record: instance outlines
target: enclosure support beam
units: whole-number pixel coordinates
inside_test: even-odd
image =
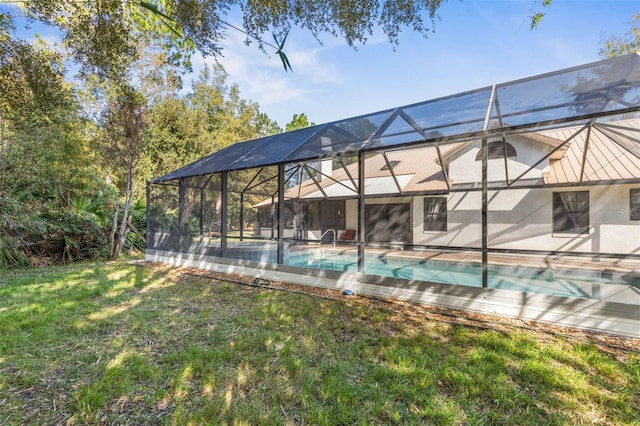
[[[451,185],[449,181],[448,175],[442,156],[441,150],[439,145],[438,142],[435,146],[437,155],[438,155],[438,163],[440,164],[442,173],[447,187],[447,191],[451,191]]]
[[[402,188],[397,179],[397,177],[389,160],[385,151],[382,151],[382,155],[385,161],[385,163],[393,179],[397,189],[400,194],[402,194]]]
[[[488,139],[486,135],[482,139],[482,199],[482,278],[482,288],[488,288],[488,213],[487,215],[488,207],[488,178],[487,174],[488,164]]]
[[[606,124],[598,123],[597,128],[594,124],[594,127],[602,133],[610,140],[640,160],[639,141],[633,138],[631,134],[625,135],[625,134],[614,129],[627,129],[620,126],[615,126]],[[610,132],[620,137],[619,139],[612,136]]]
[[[199,214],[200,230],[200,236],[204,236],[205,223],[204,225],[205,209],[205,201],[206,201],[204,185],[200,190],[200,210]]]
[[[305,164],[303,165],[306,171],[313,181],[316,186],[323,195],[324,199],[327,199],[328,197],[326,193],[316,177],[311,172],[310,167]]]
[[[579,182],[582,183],[583,181],[585,170],[587,158],[587,155],[589,151],[589,146],[592,126],[589,126],[585,140],[582,159],[580,175]]]
[[[358,152],[358,223],[357,227],[358,245],[358,272],[363,273],[364,271],[364,257],[365,253],[364,246],[365,240],[364,236],[365,228],[365,201],[364,197],[365,179],[365,155],[363,151]]]
[[[284,233],[284,213],[285,211],[284,206],[285,198],[284,200],[285,184],[285,166],[281,163],[278,167],[278,190],[277,217],[278,224],[277,225],[278,232],[277,233],[277,264],[284,264],[284,239],[283,241]]]
[[[316,168],[309,166],[305,164],[304,167],[308,174],[310,169],[316,172],[318,176],[329,179],[335,183],[340,185],[349,190],[352,191],[356,192],[357,190],[346,185],[340,181],[334,178],[323,173],[319,170]],[[311,177],[319,188],[323,193],[324,195],[324,192],[318,180],[311,175]]]
[[[245,220],[244,215],[245,217],[244,199],[245,193],[241,191],[240,196],[240,227],[239,231],[240,235],[240,241],[243,241],[244,237],[244,222]]]
[[[356,191],[359,191],[359,187],[354,180],[346,165],[342,156],[338,156],[338,160],[340,163],[343,170],[344,170]]]
[[[179,243],[180,251],[183,252],[187,251],[185,235],[186,233],[185,219],[186,199],[186,185],[185,181],[182,177],[179,181],[179,188],[178,190],[179,194],[178,221]]]
[[[220,225],[221,257],[225,257],[227,256],[228,218],[228,172],[221,172],[221,204]]]
[[[505,134],[503,131],[502,135],[503,149],[503,156],[505,172],[505,182],[508,187],[509,184],[509,176],[508,169],[509,163],[508,165],[507,147],[507,143]]]
[[[488,103],[483,126],[483,133],[481,150],[482,166],[482,209],[481,213],[482,223],[482,288],[488,288],[488,200],[488,129],[493,105],[496,100],[496,85],[492,86],[490,98]]]

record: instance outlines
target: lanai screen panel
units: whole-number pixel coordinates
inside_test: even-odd
[[[230,171],[276,164],[284,163],[289,154],[294,151],[317,132],[320,126],[311,127],[275,135],[268,145],[263,146],[255,151],[241,157],[231,164],[228,165],[224,170]]]
[[[355,153],[359,151],[364,147],[365,143],[371,139],[381,127],[393,115],[391,110],[331,123],[314,127],[318,130],[297,149],[287,156],[286,160],[291,162],[296,161],[314,159],[348,153]]]
[[[559,71],[513,82],[497,85],[495,100],[492,110],[490,128],[494,129],[563,120],[581,117],[586,118],[603,113],[637,107],[640,103],[640,56],[635,54]]]
[[[384,124],[380,132],[367,144],[366,149],[396,146],[435,139],[483,131],[483,125],[491,97],[491,88],[474,91],[399,108],[394,113],[388,122]]]
[[[374,150],[446,139],[465,138],[487,130],[491,132],[531,126],[589,119],[608,113],[636,111],[640,106],[640,55],[631,55],[607,60],[529,78],[501,84],[451,96],[339,121],[236,144],[157,179],[159,182],[192,176],[331,157],[346,153],[353,154],[361,150]]]
[[[223,171],[236,161],[242,158],[246,155],[250,155],[266,143],[268,143],[273,137],[270,136],[249,141],[237,143],[214,153],[190,164],[174,171],[155,180],[155,182],[162,182],[186,177],[204,175]]]

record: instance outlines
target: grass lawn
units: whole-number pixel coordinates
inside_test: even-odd
[[[283,291],[248,286],[193,274],[188,270],[154,265],[138,266],[121,261],[0,272],[0,424],[257,424],[264,425],[413,424],[474,425],[503,424],[525,425],[574,424],[640,424],[640,353],[630,345],[625,348],[603,345],[601,340],[586,340],[538,329],[532,330],[506,323],[493,324],[459,320],[417,305],[385,302],[326,291]]]

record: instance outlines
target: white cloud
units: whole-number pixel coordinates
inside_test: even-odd
[[[313,92],[316,86],[335,82],[341,79],[337,69],[322,59],[322,51],[328,49],[322,46],[314,47],[306,46],[293,39],[293,35],[289,36],[284,50],[293,68],[293,72],[285,72],[282,62],[271,46],[265,46],[266,53],[259,50],[255,42],[248,46],[244,45],[244,37],[241,33],[231,31],[222,44],[223,48],[223,57],[217,58],[229,75],[231,80],[240,86],[242,96],[250,98],[261,103],[268,102],[281,102],[300,98]],[[194,75],[198,72],[203,63],[215,63],[215,59],[198,56],[194,61]]]

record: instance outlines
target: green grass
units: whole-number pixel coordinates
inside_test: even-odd
[[[403,424],[472,425],[503,424],[640,424],[640,354],[630,350],[610,350],[593,342],[506,326],[494,328],[474,327],[430,319],[426,310],[337,295],[335,300],[292,292],[270,290],[203,278],[159,266],[139,267],[120,261],[5,272],[0,279],[0,424],[251,424],[270,425]]]

